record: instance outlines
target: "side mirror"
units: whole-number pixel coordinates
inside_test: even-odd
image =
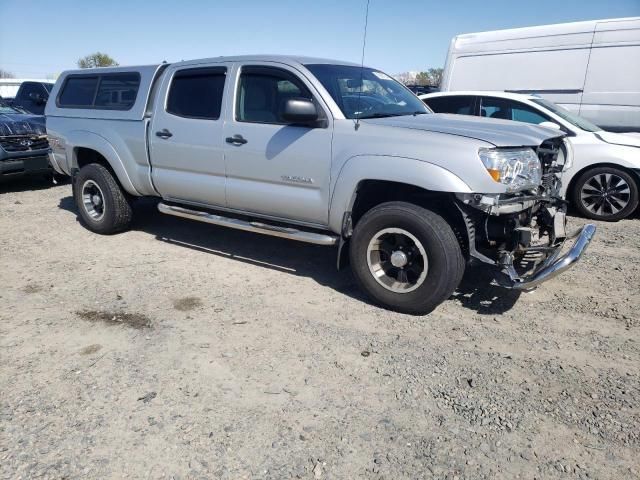
[[[281,114],[281,118],[285,121],[292,124],[302,124],[307,125],[316,123],[318,121],[319,117],[317,109],[313,102],[304,98],[292,98],[285,101]]]
[[[554,122],[549,121],[545,121],[538,124],[539,126],[557,130],[561,130],[561,129],[560,125],[559,125]]]

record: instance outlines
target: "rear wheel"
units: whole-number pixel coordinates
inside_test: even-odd
[[[458,285],[464,273],[465,263],[457,238],[449,225],[442,217],[427,209],[406,202],[388,202],[375,207],[364,215],[356,225],[350,244],[350,261],[354,275],[363,289],[374,301],[390,309],[411,314],[428,314],[450,296]]]
[[[618,221],[630,215],[638,207],[638,186],[634,178],[626,171],[613,167],[606,166],[590,169],[581,174],[575,182],[572,192],[572,199],[575,207],[581,215],[591,219],[606,221]]]
[[[74,179],[73,191],[76,204],[81,218],[85,226],[91,231],[102,234],[110,234],[125,230],[129,227],[132,220],[132,208],[126,195],[107,168],[102,165],[94,163],[84,166]]]

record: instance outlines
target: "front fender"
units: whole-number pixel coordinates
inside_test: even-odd
[[[105,138],[95,133],[82,130],[75,130],[70,132],[66,135],[67,163],[71,169],[78,169],[78,162],[76,154],[78,148],[87,148],[95,151],[102,155],[111,166],[122,186],[127,192],[133,195],[139,196],[141,195],[135,187],[125,167],[123,162],[113,145]]]
[[[351,157],[342,167],[336,179],[332,192],[329,213],[329,226],[331,230],[337,233],[341,231],[344,212],[349,211],[355,198],[355,193],[359,183],[365,180],[375,180],[388,181],[407,184],[432,191],[455,193],[472,193],[471,188],[456,175],[440,166],[412,158],[382,155],[364,155]]]

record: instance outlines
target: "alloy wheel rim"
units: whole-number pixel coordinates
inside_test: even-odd
[[[420,287],[425,281],[428,271],[428,258],[424,246],[414,235],[404,229],[396,228],[386,228],[375,234],[369,242],[367,250],[367,261],[370,272],[375,280],[386,289],[396,293],[409,293]]]
[[[92,180],[86,180],[82,187],[82,199],[84,208],[87,214],[94,220],[98,221],[102,219],[105,213],[104,204],[104,195],[97,183]]]
[[[596,215],[603,216],[611,216],[616,214],[626,208],[630,201],[631,195],[631,190],[629,185],[625,179],[613,173],[602,173],[593,176],[586,181],[583,185],[580,193],[581,203],[587,210]]]

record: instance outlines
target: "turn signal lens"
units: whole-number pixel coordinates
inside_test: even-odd
[[[499,170],[493,169],[487,169],[487,170],[491,176],[496,182],[500,182],[500,179],[501,175]]]

